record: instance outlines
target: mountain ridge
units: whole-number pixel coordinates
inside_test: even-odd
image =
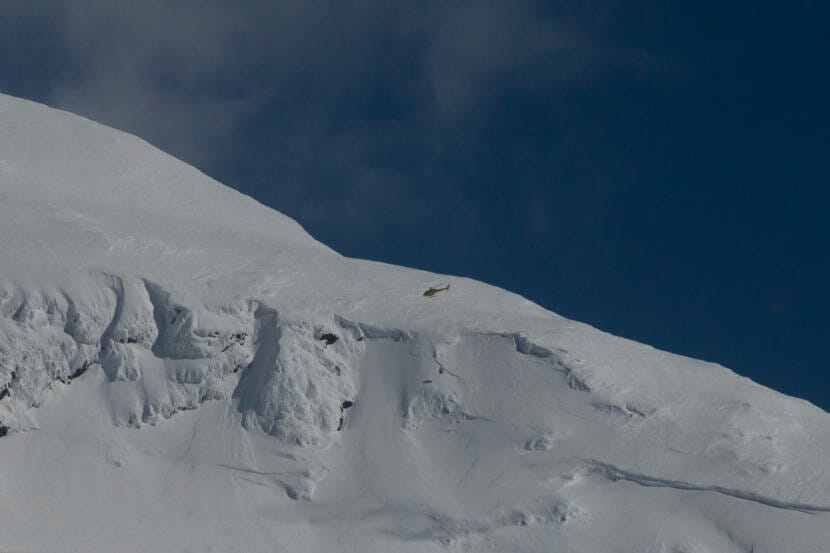
[[[0,95],[0,353],[0,467],[0,516],[17,514],[18,529],[0,531],[0,549],[53,550],[59,533],[41,535],[25,520],[48,503],[21,504],[14,497],[43,497],[42,480],[63,494],[48,519],[56,528],[69,521],[87,530],[88,541],[72,541],[74,549],[130,550],[123,537],[137,532],[135,522],[152,504],[175,514],[154,523],[174,535],[168,542],[146,535],[142,545],[182,550],[192,544],[183,528],[197,529],[228,550],[268,550],[301,546],[348,550],[538,550],[538,543],[556,543],[575,551],[640,550],[675,552],[747,550],[742,541],[774,538],[756,521],[805,515],[815,520],[793,519],[786,540],[799,540],[803,551],[820,551],[829,495],[830,415],[813,405],[769,390],[720,366],[662,352],[562,318],[514,294],[476,281],[343,257],[312,238],[298,223],[215,181],[136,138],[64,112]],[[643,504],[640,514],[601,516],[608,505],[648,497],[692,506],[667,535],[660,517]],[[218,509],[251,535],[231,542],[217,537],[210,510],[198,505],[199,493],[229,505]],[[121,478],[135,495],[151,488],[138,508],[105,492]],[[167,473],[187,508],[199,514],[189,522],[153,474]],[[724,539],[723,521],[707,519],[708,509],[725,513],[737,502],[741,506]],[[43,475],[50,471],[83,481],[96,495]],[[110,537],[94,536],[94,514],[111,522]],[[423,290],[449,281],[453,288],[428,299]],[[86,506],[91,518],[69,512],[74,501]],[[67,451],[74,471],[62,469],[58,451]],[[339,511],[349,501],[357,505],[353,519]],[[208,491],[193,492],[190,470]],[[687,523],[701,532],[687,536],[680,527]],[[101,512],[99,503],[117,505],[114,513]],[[617,527],[628,519],[631,536]]]

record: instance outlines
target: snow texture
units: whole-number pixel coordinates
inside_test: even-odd
[[[258,551],[423,552],[427,551],[721,553],[830,552],[830,415],[805,401],[783,396],[717,365],[665,353],[557,316],[515,294],[475,281],[343,257],[310,237],[296,222],[213,180],[138,139],[65,112],[0,95],[0,552]],[[428,298],[424,291],[449,283],[452,288]]]

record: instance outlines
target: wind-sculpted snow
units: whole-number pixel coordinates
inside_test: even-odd
[[[0,551],[298,551],[423,552],[427,551],[717,553],[826,552],[830,537],[830,415],[806,402],[784,396],[714,365],[655,350],[564,319],[512,293],[470,280],[342,257],[312,238],[293,221],[233,191],[138,139],[63,112],[0,95]],[[431,297],[424,291],[452,286]]]
[[[342,400],[356,396],[351,356],[356,348],[353,332],[341,332],[343,338],[335,347],[327,347],[318,339],[322,326],[281,321],[276,310],[253,301],[227,306],[217,312],[194,310],[172,301],[169,293],[149,281],[106,274],[91,274],[85,290],[88,296],[76,298],[64,292],[55,293],[17,288],[2,304],[0,385],[7,395],[7,411],[0,424],[11,430],[29,430],[34,414],[32,410],[47,401],[56,382],[67,384],[89,369],[100,370],[105,374],[114,424],[138,427],[172,417],[177,411],[195,409],[204,401],[237,399],[246,429],[260,428],[277,438],[302,445],[318,444],[320,436],[337,428]],[[333,316],[327,326],[336,326]]]
[[[234,395],[239,401],[239,409],[244,415],[243,423],[247,429],[260,428],[277,438],[303,446],[317,444],[325,434],[338,429],[342,402],[354,399],[356,394],[354,356],[359,350],[354,334],[342,331],[335,346],[324,345],[320,338],[325,329],[332,326],[333,317],[327,326],[315,326],[307,322],[292,323],[280,322],[278,312],[260,305],[255,313],[256,322],[253,331],[256,352],[249,367],[243,372],[240,384]]]

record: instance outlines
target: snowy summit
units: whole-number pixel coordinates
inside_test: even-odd
[[[514,294],[476,281],[343,257],[312,238],[297,223],[133,137],[68,113],[0,95],[0,552],[446,552],[818,553],[830,551],[830,415],[805,401],[784,396],[713,364],[665,353],[562,318]]]

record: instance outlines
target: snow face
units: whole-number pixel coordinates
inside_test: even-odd
[[[810,404],[766,389],[721,367],[655,350],[559,317],[514,294],[474,281],[342,257],[309,236],[299,225],[132,137],[67,113],[0,95],[0,551],[543,551],[664,553],[827,551],[830,528],[830,415]],[[428,298],[423,291],[449,283],[452,288]]]

